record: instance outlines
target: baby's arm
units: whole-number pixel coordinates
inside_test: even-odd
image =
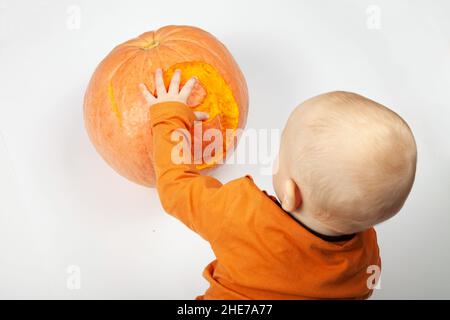
[[[150,119],[152,131],[154,168],[156,176],[156,186],[163,208],[169,213],[173,215],[204,238],[210,241],[218,234],[224,220],[226,205],[230,200],[230,188],[212,177],[200,175],[193,162],[177,164],[172,157],[172,152],[179,141],[172,141],[171,137],[173,132],[181,129],[188,133],[196,120],[204,120],[208,116],[203,113],[194,113],[186,104],[188,98],[196,81],[195,77],[191,78],[180,91],[179,89],[181,72],[177,70],[172,79],[167,92],[162,77],[162,72],[159,68],[156,73],[155,78],[157,97],[153,96],[142,83],[140,86],[142,93],[150,105]]]

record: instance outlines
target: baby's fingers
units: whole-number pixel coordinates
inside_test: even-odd
[[[168,95],[173,95],[178,94],[180,85],[181,70],[177,69],[179,70],[176,70],[171,80],[168,92],[170,94]]]
[[[161,70],[160,68],[156,70],[155,75],[155,80],[157,96],[160,97],[165,96],[167,93],[164,82],[163,77],[162,68]]]
[[[196,117],[197,120],[202,121],[207,120],[209,118],[209,114],[205,112],[195,111],[194,113]]]
[[[193,78],[189,79],[183,87],[180,92],[179,95],[182,100],[186,102],[190,95],[197,80],[194,76]]]
[[[156,98],[150,93],[145,85],[146,84],[140,83],[139,85],[139,89],[140,89],[142,94],[147,102],[152,105],[153,104],[156,102]]]

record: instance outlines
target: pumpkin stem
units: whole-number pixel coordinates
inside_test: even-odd
[[[158,46],[159,46],[160,42],[158,40],[154,40],[142,47],[142,50],[149,50]]]

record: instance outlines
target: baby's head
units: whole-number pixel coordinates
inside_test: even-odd
[[[277,166],[273,179],[275,191],[282,204],[283,209],[291,213],[304,224],[318,232],[327,235],[351,234],[365,230],[395,215],[402,207],[412,187],[415,175],[416,163],[416,144],[411,130],[401,117],[389,109],[371,100],[356,94],[347,92],[333,92],[318,96],[306,101],[296,108],[290,116],[283,132]]]

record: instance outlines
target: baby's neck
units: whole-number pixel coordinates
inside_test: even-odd
[[[326,236],[341,236],[346,234],[342,233],[341,233],[328,227],[323,225],[323,223],[318,221],[315,219],[311,217],[311,215],[303,211],[296,210],[296,211],[290,213],[294,218],[309,229],[319,234]]]

